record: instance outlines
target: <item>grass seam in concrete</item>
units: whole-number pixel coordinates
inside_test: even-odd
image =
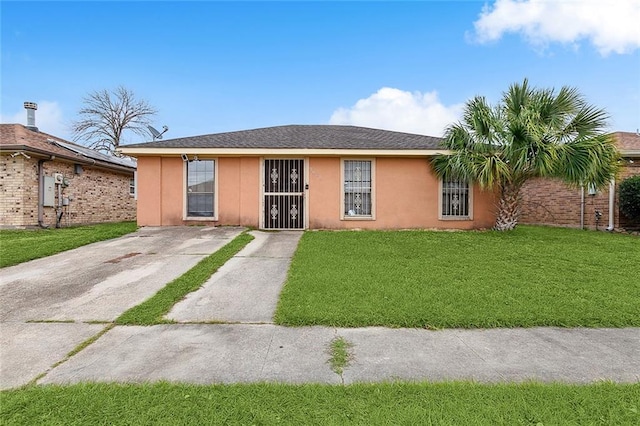
[[[138,305],[126,311],[115,320],[116,325],[145,325],[172,324],[176,321],[167,320],[163,318],[177,302],[181,300],[189,293],[198,289],[222,266],[255,238],[245,231],[221,248],[203,259],[192,268],[179,277],[175,279],[158,291],[155,295]]]
[[[329,351],[330,357],[328,361],[331,366],[332,371],[338,375],[339,375],[343,385],[344,385],[344,380],[343,373],[345,368],[349,365],[352,358],[352,354],[351,349],[354,345],[341,336],[337,336],[330,342]]]
[[[83,350],[90,345],[96,341],[102,336],[116,326],[110,322],[106,327],[96,334],[88,338],[79,344],[66,354],[65,357],[55,363],[45,371],[37,376],[22,387],[35,386],[39,380],[46,376],[48,372],[69,360],[72,357]]]
[[[54,368],[61,364],[65,362],[70,358],[78,353],[93,343],[97,340],[103,335],[109,331],[116,325],[112,323],[109,324],[102,330],[95,335],[87,339],[78,345],[72,350],[68,353],[64,359],[53,365],[53,369]]]

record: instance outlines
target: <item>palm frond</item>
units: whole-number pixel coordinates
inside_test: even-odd
[[[445,132],[445,145],[454,154],[434,159],[432,163],[437,176],[451,175],[470,178],[484,187],[491,188],[506,182],[521,183],[532,177],[555,176],[575,185],[586,182],[604,185],[617,170],[617,150],[604,132],[608,118],[606,112],[587,103],[577,89],[565,86],[558,91],[551,89],[538,89],[530,87],[528,79],[520,83],[512,84],[504,94],[501,103],[493,107],[481,96],[475,97],[467,102],[461,121],[448,127]]]
[[[600,188],[608,184],[617,174],[619,170],[618,160],[620,155],[610,135],[603,134],[595,137],[585,137],[562,145],[559,151],[559,157],[554,174],[572,186],[579,186],[588,183]]]

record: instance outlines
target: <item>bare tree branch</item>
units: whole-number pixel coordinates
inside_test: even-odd
[[[150,123],[150,118],[158,112],[146,100],[136,100],[134,93],[122,85],[112,91],[102,90],[93,92],[83,99],[83,107],[78,111],[79,119],[71,124],[74,141],[82,141],[91,148],[113,154],[117,154],[116,150],[120,145],[122,137],[124,131],[129,131],[142,136],[148,136],[149,133],[147,127]]]

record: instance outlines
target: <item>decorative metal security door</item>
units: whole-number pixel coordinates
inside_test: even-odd
[[[304,159],[265,159],[264,168],[264,220],[263,225],[265,229],[304,229],[305,225],[304,206]]]

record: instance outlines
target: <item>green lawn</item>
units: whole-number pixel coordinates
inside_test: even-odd
[[[282,424],[305,425],[340,425],[345,424],[378,425],[398,424],[415,425],[634,425],[640,424],[640,384],[620,385],[605,383],[581,386],[566,385],[518,384],[485,385],[459,382],[435,384],[409,384],[405,383],[367,384],[345,386],[256,384],[199,386],[167,384],[139,385],[91,384],[62,387],[50,386],[28,388],[1,393],[0,423],[4,425],[212,425],[265,425]]]
[[[121,222],[119,223],[106,223],[93,225],[54,229],[20,230],[0,230],[0,267],[10,266],[31,260],[48,256],[95,242],[115,238],[135,231],[137,227],[135,222]]]
[[[640,239],[634,236],[556,228],[522,226],[511,232],[359,231],[322,231],[305,233],[294,257],[276,314],[276,322],[284,325],[375,326],[444,328],[560,326],[611,327],[640,326]]]

